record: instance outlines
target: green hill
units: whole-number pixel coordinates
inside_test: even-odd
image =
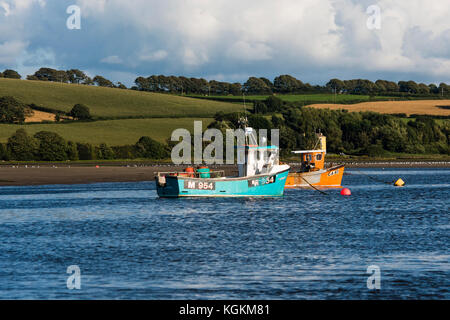
[[[39,106],[67,112],[77,103],[85,104],[89,107],[93,116],[110,118],[127,117],[212,117],[217,111],[230,112],[242,110],[242,106],[224,102],[197,99],[165,94],[152,93],[101,87],[50,82],[8,79],[0,78],[0,96],[12,96],[21,101],[28,104],[34,103]]]
[[[215,119],[209,118],[156,118],[154,119],[127,119],[86,122],[54,123],[30,124],[26,125],[4,124],[0,124],[0,142],[5,143],[8,139],[17,129],[22,128],[26,130],[28,134],[33,135],[40,131],[50,131],[58,133],[67,140],[78,142],[90,143],[96,145],[104,142],[112,146],[130,144],[135,144],[141,136],[149,136],[158,141],[164,143],[171,135],[172,131],[178,128],[184,128],[193,132],[194,121],[202,121],[204,129]]]

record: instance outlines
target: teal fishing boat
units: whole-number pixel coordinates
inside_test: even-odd
[[[290,168],[288,165],[281,165],[279,162],[279,148],[275,146],[259,146],[256,142],[256,136],[252,128],[245,127],[246,140],[246,144],[237,148],[244,148],[242,154],[244,158],[243,161],[239,161],[239,151],[238,154],[238,175],[226,177],[223,171],[211,171],[206,167],[202,167],[196,170],[189,168],[181,172],[159,172],[156,176],[157,192],[160,197],[174,198],[181,197],[277,197],[283,195],[286,181]]]

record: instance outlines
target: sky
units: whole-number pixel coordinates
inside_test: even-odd
[[[17,70],[25,77],[43,66],[64,70],[76,68],[86,71],[90,76],[102,75],[115,82],[120,81],[130,87],[136,77],[157,74],[197,77],[233,82],[245,82],[249,76],[265,77],[271,79],[280,74],[290,74],[305,82],[324,85],[331,78],[350,79],[361,78],[373,80],[382,79],[395,81],[406,80],[429,83],[450,82],[450,0],[358,0],[164,0],[0,0],[0,70],[11,68]],[[74,11],[66,12],[71,4],[80,8],[80,28],[68,29],[67,23]]]

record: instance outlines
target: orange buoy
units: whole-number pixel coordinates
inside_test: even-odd
[[[351,194],[351,193],[350,189],[346,188],[343,188],[340,193],[342,196],[350,196]]]

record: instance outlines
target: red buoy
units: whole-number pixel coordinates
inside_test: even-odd
[[[346,188],[343,188],[340,193],[342,196],[350,196],[351,194],[351,193],[350,189]]]

